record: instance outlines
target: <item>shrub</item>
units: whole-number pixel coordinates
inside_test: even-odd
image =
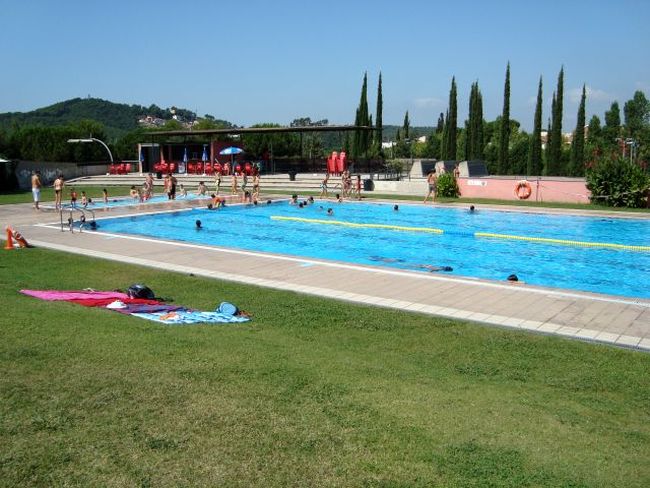
[[[455,178],[452,173],[444,173],[438,177],[437,184],[437,196],[451,198],[457,198],[460,194],[458,186]]]
[[[639,208],[647,206],[648,193],[650,189],[650,176],[642,170],[639,166],[619,157],[607,157],[597,161],[586,173],[587,187],[592,193],[591,198],[592,202],[615,207],[623,207]]]

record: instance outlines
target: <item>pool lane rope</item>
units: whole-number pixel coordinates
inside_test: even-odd
[[[333,225],[356,228],[367,228],[382,229],[402,231],[416,232],[438,234],[445,232],[441,229],[422,227],[412,227],[381,224],[377,224],[357,223],[333,220],[313,219],[293,217],[277,216],[271,216],[271,220],[292,221],[306,223],[311,223],[329,225]]]
[[[466,233],[445,231],[437,228],[401,226],[384,224],[378,224],[358,223],[334,220],[314,219],[294,217],[278,216],[275,215],[270,217],[273,220],[329,225],[334,225],[355,228],[369,228],[435,234],[443,234],[472,236],[478,238],[485,238],[522,241],[528,242],[548,244],[554,244],[575,247],[597,248],[626,250],[642,252],[650,252],[650,246],[641,246],[602,242],[576,241],[551,238],[533,237],[483,232]]]

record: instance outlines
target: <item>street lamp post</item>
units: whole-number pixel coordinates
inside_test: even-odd
[[[108,152],[111,163],[111,164],[114,163],[113,157],[111,152],[108,146],[102,141],[96,138],[88,137],[90,138],[76,139],[68,139],[67,142],[70,143],[89,143],[96,142],[101,144],[107,151]]]

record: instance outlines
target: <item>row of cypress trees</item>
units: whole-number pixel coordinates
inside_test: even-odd
[[[540,76],[534,118],[534,127],[531,135],[526,169],[528,174],[558,175],[563,174],[581,174],[584,166],[585,154],[585,120],[586,86],[583,87],[571,152],[571,160],[568,167],[563,167],[562,158],[562,129],[564,70],[562,66],[558,76],[557,88],[552,97],[552,107],[547,134],[546,152],[542,153],[542,122],[543,80]],[[469,117],[465,124],[466,136],[464,159],[483,159],[485,145],[482,95],[478,83],[474,82],[471,87],[469,106]],[[457,148],[458,128],[457,111],[457,89],[455,77],[452,77],[447,112],[439,117],[436,128],[436,133],[442,132],[440,157],[446,160],[458,160]],[[380,154],[383,128],[383,110],[382,77],[380,72],[378,82],[375,131],[355,131],[351,147],[351,158],[367,157]],[[509,151],[511,131],[510,108],[510,63],[507,63],[504,86],[503,105],[499,126],[497,172],[501,174],[508,174],[510,170]],[[355,125],[373,127],[373,122],[368,110],[367,85],[367,73],[364,73],[361,95],[355,118]],[[407,110],[402,130],[399,134],[399,140],[408,140],[410,123]]]

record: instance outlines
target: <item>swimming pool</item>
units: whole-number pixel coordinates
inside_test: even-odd
[[[269,205],[228,207],[215,211],[201,209],[100,220],[99,231],[152,237],[225,247],[334,260],[426,272],[432,272],[431,267],[452,267],[446,274],[503,281],[511,274],[517,274],[520,280],[530,284],[650,299],[650,220],[557,215],[485,210],[469,213],[466,209],[433,207],[420,205],[401,205],[396,212],[390,203],[344,203],[320,202],[301,208],[283,201]],[[202,220],[202,230],[196,230],[195,220]],[[333,215],[327,215],[327,208],[333,208]]]

